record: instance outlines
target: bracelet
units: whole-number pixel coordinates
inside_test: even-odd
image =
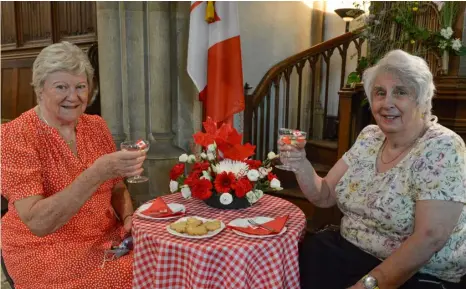
[[[122,222],[124,223],[125,221],[128,217],[132,217],[132,214],[129,214],[123,218]]]

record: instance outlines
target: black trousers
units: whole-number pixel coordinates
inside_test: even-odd
[[[331,231],[325,231],[312,235],[306,235],[300,249],[300,261],[301,289],[345,289],[355,284],[364,276],[381,263],[381,261],[373,256],[361,250],[344,239],[339,232]],[[444,281],[430,275],[417,273],[403,285],[400,289],[466,289],[466,276],[464,276],[461,283],[453,283]]]

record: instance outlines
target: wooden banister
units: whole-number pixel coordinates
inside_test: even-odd
[[[248,94],[245,86],[246,105],[244,117],[244,141],[256,145],[256,157],[263,158],[269,150],[276,150],[276,139],[278,135],[278,126],[285,127],[296,124],[295,128],[301,129],[305,126],[302,122],[310,125],[308,133],[312,138],[314,123],[314,111],[316,100],[320,99],[320,83],[324,84],[323,118],[321,130],[325,132],[327,124],[325,120],[328,111],[330,74],[330,65],[332,56],[340,55],[342,63],[339,88],[344,87],[346,62],[350,59],[347,55],[350,44],[354,43],[359,58],[364,40],[360,35],[358,31],[347,33],[316,45],[281,61],[268,70],[252,93]],[[327,74],[320,76],[320,64],[324,62],[327,66]],[[309,87],[309,96],[303,92],[305,80]],[[303,100],[310,101],[303,111],[301,101]],[[297,75],[296,87],[291,87],[294,82],[291,78]],[[291,96],[291,92],[296,93],[296,100]],[[305,118],[301,117],[304,111]],[[354,62],[359,59],[355,57]],[[295,108],[295,113],[291,110]],[[291,119],[293,124],[289,124]],[[305,71],[307,67],[311,68]]]
[[[311,56],[317,55],[327,51],[332,50],[336,48],[341,45],[348,44],[359,37],[358,32],[349,32],[342,35],[327,41],[318,44],[310,48],[292,56],[287,58],[273,66],[264,76],[261,80],[259,84],[255,89],[252,95],[253,97],[252,103],[254,107],[257,107],[264,97],[269,89],[270,84],[273,83],[277,76],[285,71],[291,67],[293,67],[299,63],[302,63],[309,60]],[[361,49],[359,46],[359,50]],[[291,71],[287,72],[290,73]]]

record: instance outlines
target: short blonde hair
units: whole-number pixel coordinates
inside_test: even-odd
[[[409,87],[413,88],[416,94],[415,99],[419,108],[422,112],[426,121],[431,119],[432,102],[435,92],[435,86],[433,80],[433,76],[426,61],[422,57],[415,56],[401,50],[392,50],[385,55],[376,65],[366,70],[363,75],[363,83],[366,95],[371,106],[372,91],[375,80],[380,73],[384,72],[388,72],[398,77]]]
[[[92,94],[93,84],[94,70],[87,56],[80,47],[68,42],[64,41],[63,42],[50,45],[44,48],[38,55],[33,64],[32,83],[37,97],[40,91],[43,87],[45,80],[49,74],[60,71],[63,71],[79,75],[85,73],[86,75],[89,88],[89,93]],[[92,103],[91,99],[88,103]]]

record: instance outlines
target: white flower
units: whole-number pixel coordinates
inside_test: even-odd
[[[442,28],[440,32],[441,35],[446,39],[451,39],[449,38],[453,35],[453,31],[451,27],[446,27],[448,28]]]
[[[177,191],[178,191],[179,183],[177,181],[171,180],[170,179],[170,183],[169,185],[171,194],[172,193],[173,193]]]
[[[452,49],[457,50],[455,51],[459,51],[461,49],[462,45],[462,43],[460,39],[458,38],[452,41]]]
[[[252,204],[256,203],[259,199],[263,197],[264,194],[263,193],[261,190],[256,190],[252,191],[249,191],[246,195],[246,197],[250,204]]]
[[[224,193],[220,195],[220,199],[219,199],[221,204],[226,205],[227,205],[231,204],[233,200],[233,196],[229,193]]]
[[[446,49],[446,48],[448,44],[448,42],[444,40],[440,40],[438,47],[443,50]]]
[[[217,166],[216,165],[212,165],[211,168],[214,173],[217,173]]]
[[[188,161],[187,159],[188,163],[193,163],[197,160],[196,159],[195,155],[192,154],[188,156]]]
[[[281,184],[279,180],[275,178],[271,180],[270,185],[271,188],[277,190],[281,190],[282,188],[281,189]]]
[[[188,156],[187,154],[183,154],[179,156],[179,162],[180,162],[184,163],[188,161]]]
[[[268,174],[268,170],[266,168],[262,167],[259,168],[260,177],[261,179],[267,176]]]
[[[247,172],[249,168],[248,164],[244,162],[240,161],[236,161],[228,159],[224,159],[217,164],[216,169],[216,173],[220,174],[220,173],[224,172],[228,173],[230,172],[234,174],[237,179],[244,176]]]
[[[272,160],[278,157],[277,153],[276,155],[275,152],[271,151],[272,152],[269,152],[267,157],[268,157],[269,160]]]
[[[201,158],[203,159],[207,159],[207,154],[203,152],[201,154]]]
[[[255,182],[259,179],[260,175],[259,171],[258,171],[254,169],[252,170],[251,170],[247,172],[247,176],[250,181]]]
[[[215,155],[213,153],[209,152],[207,154],[207,159],[210,161],[214,161],[215,159]]]
[[[207,171],[202,171],[202,175],[200,179],[206,179],[210,181],[212,180],[211,177],[210,173]]]
[[[208,145],[207,150],[209,152],[215,152],[217,147],[215,142],[214,144],[213,142],[213,144]]]
[[[191,196],[191,191],[189,187],[187,186],[183,186],[181,190],[181,192],[182,196],[186,199],[189,199]]]

